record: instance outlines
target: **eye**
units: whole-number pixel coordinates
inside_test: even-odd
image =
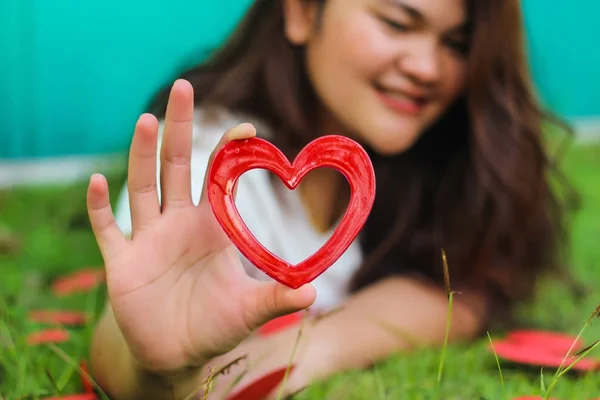
[[[447,39],[445,42],[446,46],[457,53],[462,56],[466,56],[468,54],[469,50],[469,45],[467,40]]]
[[[409,26],[405,24],[396,21],[385,17],[380,16],[379,19],[389,28],[397,32],[405,32],[409,30]]]

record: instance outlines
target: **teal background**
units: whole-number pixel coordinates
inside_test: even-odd
[[[157,89],[174,78],[179,71],[201,61],[233,28],[252,0],[160,0],[98,1],[64,0],[0,0],[0,121],[0,158],[20,159],[24,158],[79,154],[103,154],[127,151],[135,121]],[[600,99],[595,93],[600,87],[599,19],[600,15],[600,1],[523,0],[534,76],[544,102],[564,116],[575,118],[600,115]]]
[[[600,54],[600,0],[522,0],[532,73],[543,101],[552,109],[570,119],[596,117],[600,116]]]
[[[0,158],[16,158],[59,155],[115,153],[127,150],[135,121],[157,90],[182,69],[197,63],[232,30],[252,0],[0,0],[0,122]]]

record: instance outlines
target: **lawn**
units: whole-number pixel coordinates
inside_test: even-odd
[[[87,220],[85,205],[85,183],[64,187],[17,189],[0,193],[0,232],[12,234],[18,241],[0,250],[0,399],[34,399],[63,394],[80,392],[82,387],[76,363],[86,358],[94,318],[100,311],[105,298],[105,290],[102,286],[90,292],[58,297],[51,292],[51,283],[60,276],[87,267],[101,268],[102,262]],[[526,326],[577,334],[600,301],[600,295],[595,295],[600,276],[600,146],[573,146],[566,155],[562,167],[582,197],[582,207],[572,223],[569,268],[573,268],[580,280],[590,286],[590,292],[577,303],[558,282],[548,282],[542,285],[539,297],[533,305],[521,308],[519,315]],[[434,399],[438,369],[442,354],[440,350],[424,349],[408,354],[398,355],[370,370],[343,374],[309,388],[297,397],[301,400],[316,399]],[[503,388],[494,356],[488,349],[489,340],[485,337],[473,344],[449,346],[446,353],[440,399],[504,399]],[[91,323],[82,327],[69,328],[71,339],[52,348],[46,345],[32,347],[27,345],[27,335],[46,326],[28,321],[29,310],[56,308],[88,311],[92,316]],[[541,380],[540,369],[515,366],[500,360],[507,398],[540,394]],[[600,377],[596,374],[580,375],[570,373],[561,378],[552,396],[564,400],[590,399],[600,396]],[[588,343],[600,338],[600,329],[597,322],[586,330],[583,336]],[[124,180],[124,175],[109,176],[113,198],[117,195]],[[544,369],[545,386],[549,385],[554,371]],[[598,350],[591,354],[600,355]]]

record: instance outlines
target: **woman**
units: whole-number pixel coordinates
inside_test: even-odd
[[[517,302],[531,297],[536,276],[555,266],[562,219],[545,175],[551,170],[542,145],[541,123],[550,118],[538,107],[530,87],[522,41],[522,20],[518,0],[257,0],[231,40],[208,62],[192,70],[156,99],[152,112],[139,118],[131,148],[128,183],[115,219],[108,201],[107,184],[101,176],[92,176],[88,197],[89,216],[106,264],[110,305],[97,328],[92,351],[93,368],[100,384],[115,399],[183,398],[199,386],[211,367],[218,368],[246,354],[227,377],[219,377],[213,395],[223,392],[240,370],[251,369],[236,389],[274,369],[287,365],[299,331],[296,325],[265,339],[252,332],[274,318],[309,308],[326,315],[307,317],[286,391],[291,393],[340,371],[365,367],[414,345],[411,337],[428,346],[443,342],[448,301],[443,284],[441,249],[448,255],[453,288],[462,292],[456,299],[451,321],[450,340],[470,340]],[[292,159],[309,141],[324,134],[344,134],[366,147],[376,171],[377,191],[374,207],[360,236],[336,264],[310,284],[294,291],[265,278],[237,252],[214,218],[202,187],[210,155],[228,141],[252,137],[258,132]],[[249,172],[240,179],[237,203],[244,220],[260,241],[287,261],[298,262],[322,245],[343,213],[349,194],[341,174],[323,168],[308,175],[294,193],[285,189],[263,169]],[[162,150],[156,166],[159,136]]]

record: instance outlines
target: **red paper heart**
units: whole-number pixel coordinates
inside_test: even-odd
[[[49,343],[60,343],[68,341],[70,338],[69,332],[65,330],[61,329],[49,329],[33,333],[27,336],[27,340],[28,344],[32,346],[40,344]]]
[[[494,347],[496,352],[499,357],[516,363],[552,368],[557,368],[561,366],[567,367],[575,362],[577,358],[570,357],[564,358],[565,354],[558,353],[554,353],[538,347],[532,347],[525,345],[521,345],[509,342],[495,342]],[[572,368],[573,370],[584,371],[596,370],[600,367],[600,363],[596,360],[588,358],[581,358]]]
[[[270,321],[263,325],[257,330],[258,334],[265,337],[276,333],[290,327],[300,323],[302,319],[301,312],[297,312],[276,318]]]
[[[517,363],[552,368],[558,368],[562,365],[566,367],[575,362],[578,357],[572,357],[583,344],[579,341],[571,350],[571,357],[564,358],[577,337],[559,333],[539,331],[513,331],[508,334],[505,340],[494,341],[493,345],[493,349],[499,357]],[[600,361],[587,357],[578,361],[572,368],[573,370],[584,371],[595,370],[600,368]],[[491,344],[489,349],[492,350]]]
[[[102,269],[92,269],[90,268],[77,271],[70,275],[62,277],[53,283],[53,290],[56,296],[64,296],[80,292],[86,292],[91,290],[101,283],[105,281],[105,271]]]
[[[309,143],[291,163],[280,150],[270,143],[260,138],[255,138],[228,142],[215,156],[209,170],[208,197],[215,216],[227,235],[245,257],[258,268],[277,281],[295,289],[315,279],[334,263],[350,245],[364,225],[373,205],[375,193],[375,177],[372,164],[365,150],[357,142],[342,136],[331,135],[321,137]],[[297,265],[290,264],[276,256],[257,241],[241,218],[235,204],[233,194],[237,181],[242,174],[250,170],[259,168],[266,169],[276,174],[290,190],[294,190],[306,174],[318,167],[331,167],[342,173],[348,181],[351,191],[351,196],[347,210],[332,236],[316,253]]]
[[[80,394],[75,394],[56,397],[48,397],[41,399],[44,400],[98,400],[98,396],[94,393],[82,393]]]
[[[544,398],[540,396],[523,396],[515,398],[512,400],[544,400]],[[551,400],[557,400],[559,399],[553,398],[548,399]]]
[[[506,337],[506,341],[517,344],[540,348],[556,353],[562,353],[564,356],[571,348],[571,354],[575,353],[582,345],[582,341],[575,336],[561,333],[544,331],[530,330],[515,330],[508,333]]]
[[[75,311],[42,310],[41,310],[32,310],[29,314],[30,321],[40,323],[56,325],[84,325],[87,321],[87,316],[84,312]]]
[[[231,396],[226,400],[262,400],[274,390],[282,381],[285,376],[285,373],[288,367],[286,366],[271,372],[257,380],[251,383],[232,396]],[[290,367],[290,373],[295,369],[295,364]]]
[[[543,400],[545,399],[541,396],[522,396],[512,399],[513,400]],[[553,398],[553,397],[548,400],[558,400],[557,398]],[[600,400],[600,398],[592,398],[594,399],[589,399],[592,400]]]
[[[80,363],[81,372],[80,374],[82,386],[83,386],[85,393],[94,393],[94,390],[92,382],[90,379],[90,375],[86,360],[82,360]]]

